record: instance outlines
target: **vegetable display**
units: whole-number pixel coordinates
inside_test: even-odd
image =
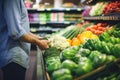
[[[91,50],[97,50],[103,53],[116,56],[116,57],[120,57],[120,51],[119,53],[120,49],[120,44],[115,44],[104,42],[106,41],[94,40],[91,39],[89,40],[83,45],[85,49],[86,48],[87,48]]]
[[[98,23],[96,29],[102,30],[104,30],[98,27],[103,26],[103,28],[106,28],[101,34],[97,35],[91,31],[88,31],[89,26],[84,29],[86,30],[80,33],[75,37],[72,39],[68,39],[62,36],[58,35],[53,35],[47,39],[50,41],[51,41],[49,45],[51,45],[50,48],[49,48],[44,52],[45,64],[46,69],[50,75],[51,79],[54,80],[72,80],[78,77],[86,74],[89,73],[102,66],[105,65],[109,64],[113,62],[120,57],[120,38],[119,32],[120,34],[120,28],[117,26],[120,26],[119,24],[117,24],[109,28],[108,28],[109,26],[105,23]],[[66,71],[65,72],[65,73],[62,72]],[[67,47],[66,45],[67,42]],[[96,78],[95,80],[97,80]]]
[[[91,25],[93,25],[93,23],[90,23],[86,21],[86,22],[81,23],[77,25],[73,28],[70,30],[66,32],[61,36],[63,36],[68,39],[72,39],[78,35],[79,34],[83,32],[84,30],[85,32],[85,28]]]
[[[68,27],[59,32],[57,32],[53,34],[46,38],[51,42],[49,43],[50,47],[45,51],[43,56],[45,61],[45,68],[49,74],[51,80],[73,80],[77,78],[82,76],[83,78],[87,73],[87,77],[89,75],[88,73],[94,74],[92,73],[96,71],[96,73],[94,79],[89,78],[84,80],[109,80],[120,79],[120,73],[116,73],[107,75],[109,71],[108,66],[118,66],[114,68],[119,69],[118,63],[116,63],[116,59],[117,61],[120,57],[120,24],[110,24],[106,22],[92,22],[84,21],[80,23],[79,24]],[[109,2],[111,1],[107,2],[100,2],[93,6],[88,9],[81,14],[84,16],[99,16],[103,14],[103,13],[106,14],[112,13],[113,9],[114,8],[119,9],[119,1]],[[96,70],[104,66],[107,70],[105,74],[103,68],[103,73],[99,74],[99,70],[97,74],[97,71]],[[105,7],[110,7],[110,9],[108,8]],[[98,74],[100,75],[98,76],[96,75]],[[83,80],[85,79],[81,79],[79,80]],[[115,5],[114,7],[112,6]],[[106,12],[105,10],[106,8]]]
[[[51,46],[49,47],[56,47],[58,49],[62,50],[70,46],[68,42],[65,37],[57,35],[55,36],[51,36],[53,37],[48,38],[48,41],[50,41],[49,45]]]
[[[103,10],[103,14],[118,13],[119,13],[120,7],[120,1],[116,1],[112,2],[109,2],[111,3],[107,4]]]
[[[89,15],[91,16],[94,16],[101,15],[104,8],[107,3],[101,2],[97,3],[96,5],[92,6],[92,10],[91,8]]]
[[[112,13],[119,13],[120,11],[120,1],[118,0],[114,0],[116,1],[107,2],[103,1],[105,2],[99,2],[96,4],[85,9],[87,10],[83,11],[82,16],[98,16],[104,14],[104,15],[108,15]]]
[[[86,28],[86,30],[90,31],[97,35],[99,35],[106,31],[108,28],[109,30],[108,25],[109,24],[103,23],[99,23],[97,24]]]
[[[72,78],[71,71],[68,69],[61,69],[54,71],[52,74],[52,80],[74,80]]]

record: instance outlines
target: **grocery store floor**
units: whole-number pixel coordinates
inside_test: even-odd
[[[30,58],[30,66],[26,73],[26,80],[37,80],[37,75],[36,77],[37,73],[36,75],[37,71],[37,51],[33,50],[35,51],[31,51]],[[0,69],[0,80],[4,80],[2,78],[2,71]]]

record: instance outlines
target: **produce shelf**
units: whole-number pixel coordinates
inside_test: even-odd
[[[38,9],[34,9],[30,8],[32,9],[28,9],[28,12],[72,12],[70,11],[74,12],[75,11],[80,12],[85,9],[81,8],[58,8],[60,9],[56,8],[48,8]]]
[[[74,78],[73,80],[96,80],[96,78],[101,77],[109,74],[110,71],[111,72],[112,70],[113,72],[117,72],[120,69],[120,58],[117,59],[115,62],[111,62],[111,63],[101,66],[93,70],[93,71],[90,72],[79,77]],[[46,72],[46,78],[47,80],[51,80],[50,76],[48,72]],[[118,65],[119,65],[119,66]],[[117,69],[118,69],[118,70]],[[45,70],[46,71],[46,70]],[[108,73],[108,74],[107,73]]]
[[[119,21],[117,20],[120,20],[120,16],[95,16],[91,17],[83,17],[84,20],[104,20],[108,21],[109,20],[110,21],[115,20]]]
[[[115,70],[117,73],[117,68],[119,70],[118,66],[117,66],[119,62],[120,64],[120,58],[119,58],[114,62],[112,62],[108,64],[101,66],[90,72],[86,74],[74,79],[75,80],[85,80],[83,79],[87,80],[91,79],[94,80],[98,77],[104,76],[104,74],[105,74],[112,71],[113,70]]]
[[[74,79],[72,80],[95,80],[99,77],[103,77],[110,74],[111,73],[119,72],[120,70],[120,58],[116,59],[116,60],[111,62],[107,64],[102,65],[97,68],[96,68],[90,72],[82,75],[78,77],[75,77],[73,76]],[[42,79],[43,80],[51,80],[50,74],[47,72],[45,62],[43,55],[44,55],[44,51],[42,51],[38,48],[37,47],[38,55],[38,65],[37,70],[38,68],[37,72],[40,73],[37,75],[41,76]],[[41,80],[41,79],[37,79],[40,80]],[[41,75],[40,74],[41,71]]]
[[[67,21],[65,22],[30,22],[30,24],[35,24],[44,25],[49,24],[47,25],[57,24],[61,24],[65,25],[70,24],[75,24],[75,20],[74,22],[70,21],[72,22]]]

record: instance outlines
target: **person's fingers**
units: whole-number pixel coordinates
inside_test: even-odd
[[[44,37],[39,36],[39,40],[45,39],[44,38]]]

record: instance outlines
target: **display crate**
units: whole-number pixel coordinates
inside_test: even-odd
[[[101,77],[109,75],[110,73],[119,72],[120,72],[120,58],[119,58],[114,61],[108,64],[105,64],[95,69],[90,72],[85,74],[78,77],[74,77],[74,79],[72,80],[95,80],[99,77]],[[38,65],[37,70],[39,78],[38,80],[40,80],[40,78],[43,80],[51,80],[50,74],[48,73],[46,69],[45,62],[43,55],[44,55],[44,51],[42,51],[38,48],[37,47],[38,55]]]

